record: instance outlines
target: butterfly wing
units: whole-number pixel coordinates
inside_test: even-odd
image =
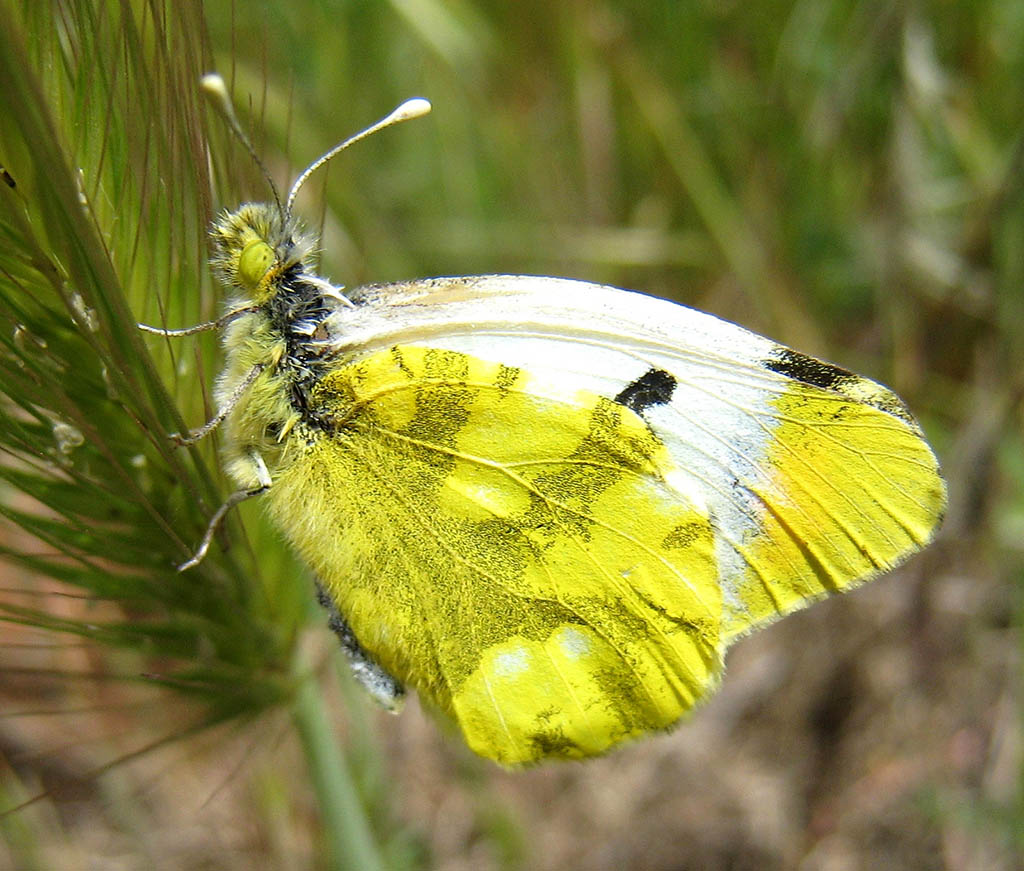
[[[333,316],[326,340],[339,363],[312,391],[322,432],[282,470],[270,496],[273,513],[320,575],[363,646],[387,669],[453,716],[475,751],[507,763],[597,754],[625,739],[671,725],[714,687],[729,640],[823,595],[851,587],[891,567],[928,542],[945,502],[935,458],[902,403],[885,388],[697,311],[627,291],[552,278],[485,276],[362,288],[353,294],[356,307]]]

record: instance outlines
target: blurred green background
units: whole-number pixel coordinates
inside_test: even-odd
[[[91,0],[0,1],[0,544],[0,814],[0,867],[588,869],[1014,869],[1024,857],[1024,750],[1020,670],[1024,565],[1024,5],[990,0],[734,2],[500,2],[423,0],[229,3]],[[804,612],[736,645],[721,693],[679,729],[590,762],[508,773],[477,759],[412,701],[398,718],[382,713],[350,685],[304,573],[248,504],[199,570],[175,574],[229,487],[217,470],[215,443],[175,452],[163,434],[207,419],[219,352],[212,335],[169,341],[139,335],[134,320],[180,327],[217,316],[220,296],[206,269],[205,227],[218,210],[269,195],[261,174],[198,92],[199,75],[215,68],[227,81],[241,120],[281,189],[312,159],[411,95],[430,98],[434,113],[353,147],[307,185],[298,209],[322,235],[322,273],[345,286],[427,275],[518,272],[574,277],[633,288],[708,310],[893,386],[921,419],[949,478],[950,511],[936,544],[888,578]]]

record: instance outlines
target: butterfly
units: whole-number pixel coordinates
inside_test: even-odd
[[[342,290],[314,272],[314,240],[291,214],[295,193],[308,174],[344,144],[301,175],[286,204],[247,204],[222,216],[212,230],[214,272],[236,297],[216,325],[223,328],[226,361],[215,390],[219,414],[181,442],[188,443],[220,426],[225,468],[240,488],[219,512],[192,564],[201,558],[224,511],[246,497],[259,495],[271,517],[316,576],[320,599],[361,683],[386,707],[397,708],[406,687],[455,722],[472,751],[506,765],[599,755],[627,740],[669,728],[711,694],[721,678],[725,651],[738,637],[825,596],[849,589],[890,570],[929,542],[942,515],[946,493],[935,456],[901,400],[883,386],[691,308],[617,288],[552,277],[496,275],[438,278]]]

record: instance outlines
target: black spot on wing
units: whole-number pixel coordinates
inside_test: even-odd
[[[539,761],[544,759],[555,758],[578,758],[585,755],[576,742],[566,736],[561,728],[554,728],[550,729],[539,729],[526,737],[527,743],[531,746],[533,757]],[[545,718],[542,713],[541,719]]]
[[[840,367],[780,346],[773,351],[770,357],[761,361],[761,365],[769,370],[804,383],[837,393],[857,403],[870,406],[902,420],[916,429],[917,424],[900,398],[889,389]]]
[[[661,547],[665,549],[682,549],[704,539],[706,529],[705,522],[702,520],[683,523],[671,530],[661,543]]]
[[[764,368],[807,384],[830,390],[841,390],[844,384],[860,380],[856,375],[842,368],[786,348],[779,348],[774,351],[772,356],[761,363]]]
[[[650,369],[632,383],[628,385],[614,398],[614,402],[624,406],[639,414],[651,406],[665,404],[670,401],[677,384],[676,378],[664,370]]]

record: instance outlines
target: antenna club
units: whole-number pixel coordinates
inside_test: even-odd
[[[227,119],[233,128],[237,126],[236,135],[240,135],[240,129],[224,79],[218,73],[209,73],[202,76],[200,83],[201,90],[211,101],[219,112]]]
[[[388,118],[389,121],[396,123],[421,117],[429,114],[432,109],[432,106],[428,99],[416,97],[418,98],[412,98],[404,102],[394,110]]]
[[[216,73],[209,73],[202,76],[200,83],[202,89],[208,95],[230,105],[226,84],[221,76]]]

